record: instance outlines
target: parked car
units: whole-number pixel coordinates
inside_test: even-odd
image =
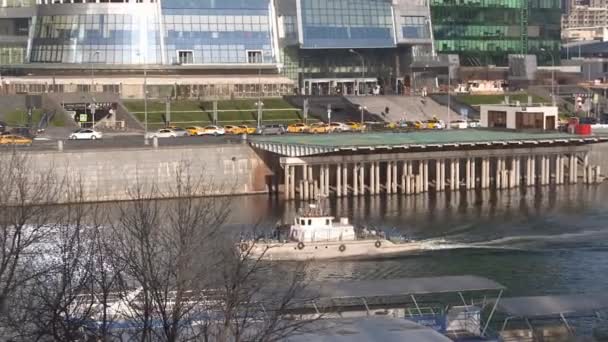
[[[477,128],[481,127],[480,121],[478,120],[469,120],[468,123],[468,127],[471,128]]]
[[[237,127],[239,127],[244,130],[244,133],[248,134],[252,134],[256,133],[256,127],[253,127],[245,125],[241,125]]]
[[[246,133],[246,129],[243,129],[241,126],[227,125],[225,126],[224,127],[225,133],[228,134],[238,135]]]
[[[467,121],[463,120],[456,120],[450,122],[450,127],[454,129],[464,129],[468,128],[468,124]]]
[[[286,133],[286,131],[283,125],[277,124],[268,124],[270,125],[265,125],[260,128],[260,130],[259,134],[264,135],[281,135]]]
[[[328,125],[330,125],[330,131],[333,132],[344,132],[351,131],[352,129],[350,126],[345,124],[346,123],[338,122],[332,122]]]
[[[30,138],[12,134],[2,134],[4,135],[0,135],[0,145],[20,145],[29,146],[31,145],[33,140]]]
[[[189,126],[184,129],[189,133],[190,136],[197,136],[202,135],[204,130],[202,127],[196,126]]]
[[[305,133],[309,132],[310,128],[309,126],[303,123],[298,123],[294,124],[290,124],[287,128],[287,132],[292,133]]]
[[[176,133],[171,129],[165,128],[161,129],[160,129],[155,132],[151,132],[147,133],[148,138],[155,138],[153,137],[160,138],[173,138],[177,137]]]
[[[93,130],[95,129],[79,129],[70,134],[69,139],[72,140],[93,140],[102,139],[103,137],[103,133],[99,131]]]
[[[345,123],[351,128],[351,131],[363,131],[366,129],[366,125],[359,122],[350,121]]]
[[[430,119],[425,122],[427,130],[428,129],[443,129],[446,127],[444,122],[441,120],[434,119]]]
[[[177,137],[179,137],[190,136],[190,135],[189,131],[184,128],[175,126],[169,126],[166,128],[173,130],[175,133]]]
[[[314,123],[316,124],[312,124],[309,129],[309,133],[316,134],[330,133],[330,127],[328,124],[324,123]]]
[[[217,136],[226,134],[226,132],[224,128],[219,126],[214,125],[210,125],[203,128],[203,130],[202,135],[210,135]]]

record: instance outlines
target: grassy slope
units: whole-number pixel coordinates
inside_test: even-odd
[[[10,126],[24,126],[28,124],[27,111],[25,110],[12,110],[12,111],[4,113],[3,120]],[[57,127],[61,127],[65,126],[64,116],[60,115],[55,115],[54,119],[51,122],[51,126]],[[42,110],[38,109],[34,109],[32,115],[32,123],[35,127],[38,124],[42,116]]]
[[[171,103],[171,121],[175,123],[184,123],[181,125],[205,125],[210,123],[213,118],[213,102],[201,102],[189,100],[182,100]],[[257,119],[257,111],[256,100],[228,100],[224,101],[218,101],[218,118],[221,124],[225,124],[229,123],[233,124],[246,123],[253,124]],[[263,121],[267,123],[283,123],[296,121],[301,119],[298,109],[294,108],[282,99],[263,99],[264,106]],[[162,116],[165,112],[166,106],[164,102],[150,100],[148,103],[148,122],[150,127],[158,127],[162,125]],[[125,100],[123,102],[129,111],[133,112],[140,121],[144,121],[144,105],[143,100]],[[222,110],[228,110],[223,113]]]

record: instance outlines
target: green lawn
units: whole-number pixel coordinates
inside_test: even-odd
[[[22,109],[18,109],[8,112],[4,113],[2,117],[5,122],[10,126],[24,126],[28,124],[27,110]],[[50,125],[56,127],[61,127],[65,126],[65,118],[60,114],[56,114]],[[37,126],[42,117],[42,109],[35,109],[32,113],[32,125]]]
[[[457,98],[460,102],[473,106],[484,104],[501,104],[505,99],[505,95],[458,95]],[[522,103],[528,103],[528,94],[524,93],[512,93],[510,94],[505,94],[509,96],[509,101],[513,103],[516,101],[520,101]],[[532,101],[535,103],[549,103],[550,100],[540,97],[532,95]]]

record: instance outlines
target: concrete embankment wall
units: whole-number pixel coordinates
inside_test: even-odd
[[[591,164],[600,166],[601,169],[600,172],[603,176],[608,176],[608,143],[600,143],[598,144],[594,144],[589,155],[589,161]]]
[[[153,197],[162,198],[176,197],[177,180],[180,174],[182,181],[189,177],[192,183],[196,182],[200,183],[195,195],[225,195],[250,194],[268,192],[272,174],[266,164],[250,146],[243,144],[223,144],[217,145],[169,147],[138,149],[101,149],[93,150],[28,152],[28,167],[32,173],[56,172],[58,181],[68,179],[83,189],[84,201],[116,201],[133,199],[133,191],[139,187],[149,192],[152,186],[156,187]],[[59,202],[68,200],[60,198]]]

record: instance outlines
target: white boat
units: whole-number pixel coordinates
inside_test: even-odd
[[[387,238],[383,233],[366,229],[356,230],[354,226],[350,224],[348,218],[341,218],[335,222],[335,217],[325,214],[320,206],[312,203],[307,209],[301,210],[295,218],[293,223],[285,232],[278,229],[274,240],[247,240],[241,241],[238,247],[242,253],[253,259],[288,261],[320,260],[331,259],[359,259],[392,257],[422,249],[422,243],[405,240],[393,241]]]

